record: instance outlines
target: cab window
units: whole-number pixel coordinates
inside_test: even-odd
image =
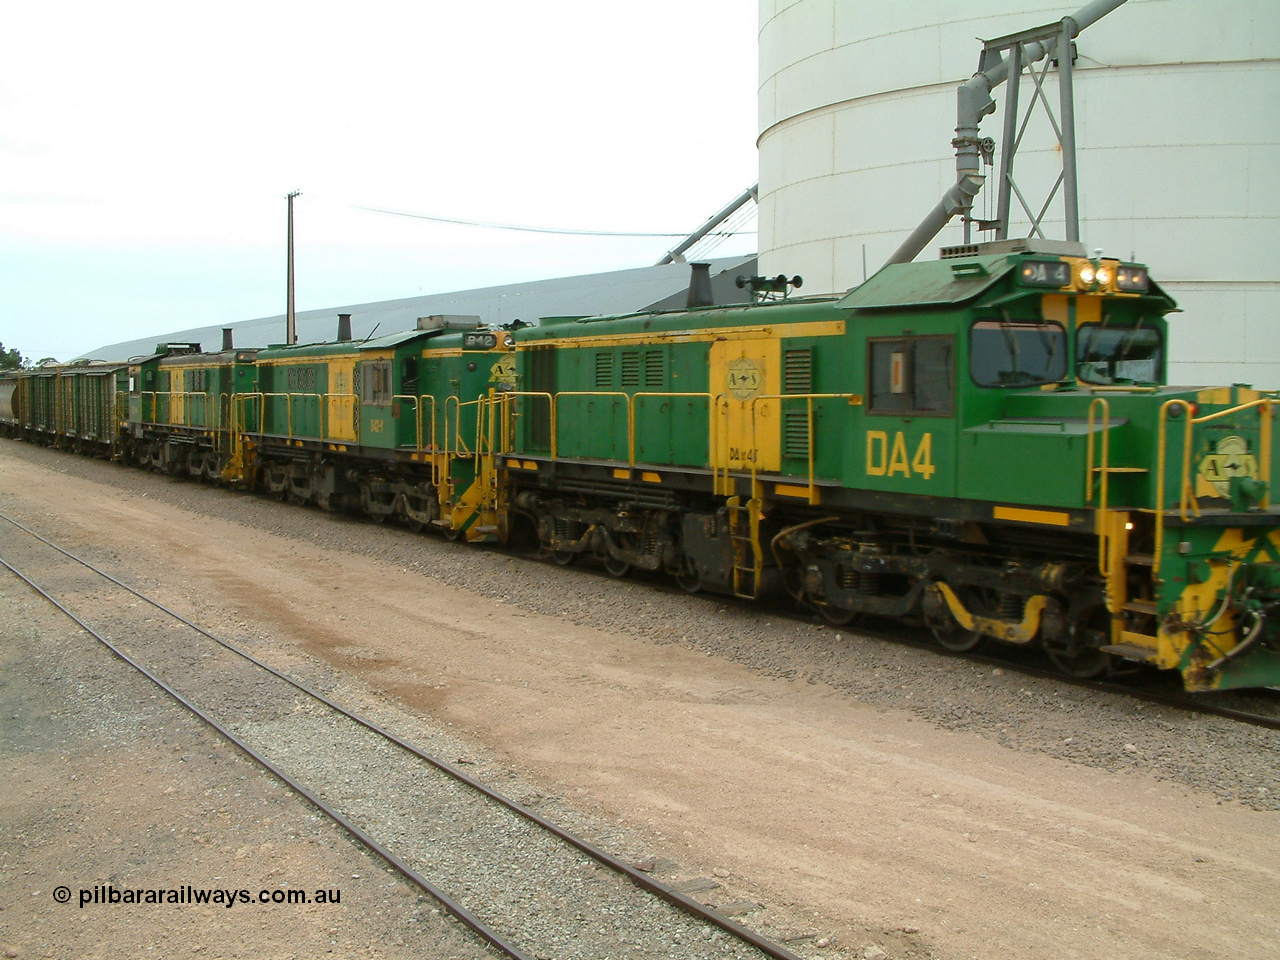
[[[361,404],[386,405],[391,402],[392,392],[391,361],[387,360],[363,363],[364,371],[362,379]]]
[[[1110,327],[1095,323],[1082,325],[1077,334],[1077,376],[1083,381],[1102,385],[1138,383],[1150,384],[1160,382],[1163,363],[1163,337],[1158,329],[1143,327]]]
[[[947,415],[952,411],[954,387],[954,344],[952,338],[931,336],[868,340],[870,397],[867,410],[871,413],[909,415]]]
[[[1058,324],[1045,321],[997,320],[978,320],[970,329],[970,372],[973,382],[980,387],[1027,387],[1060,381],[1067,376],[1067,355],[1065,330]]]

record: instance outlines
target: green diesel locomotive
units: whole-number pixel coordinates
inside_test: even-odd
[[[1140,265],[1086,257],[1078,244],[1012,241],[947,251],[939,261],[889,265],[843,297],[788,299],[753,306],[548,322],[516,333],[518,390],[502,398],[510,423],[510,453],[499,457],[511,508],[533,518],[541,542],[562,563],[590,553],[619,575],[632,567],[668,571],[689,589],[709,588],[748,597],[784,589],[835,624],[866,614],[922,621],[948,649],[967,650],[986,638],[1014,644],[1040,644],[1062,671],[1088,677],[1123,659],[1181,671],[1189,690],[1280,685],[1280,513],[1270,502],[1275,396],[1239,386],[1209,389],[1166,386],[1167,315],[1175,306]]]
[[[176,474],[256,487],[281,498],[403,522],[473,541],[507,541],[524,529],[562,564],[590,555],[619,577],[634,569],[670,573],[683,588],[757,597],[788,594],[837,625],[867,614],[921,623],[947,648],[966,651],[984,640],[1041,647],[1060,669],[1078,676],[1096,675],[1123,661],[1179,670],[1189,691],[1280,685],[1280,509],[1271,503],[1276,395],[1243,387],[1174,387],[1166,384],[1169,299],[1141,265],[1085,256],[1079,244],[1022,240],[952,249],[936,262],[890,264],[845,296],[788,298],[788,280],[751,278],[763,302],[607,317],[552,318],[513,331],[485,329],[473,318],[427,318],[414,330],[371,340],[200,353],[197,345],[166,345],[129,363],[39,368],[0,385],[0,429],[21,437],[129,460]]]

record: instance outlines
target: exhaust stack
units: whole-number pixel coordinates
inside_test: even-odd
[[[687,309],[714,306],[714,296],[712,291],[710,273],[710,264],[706,262],[695,262],[690,264],[691,274],[686,305]]]
[[[342,342],[352,340],[351,323],[351,314],[347,313],[340,313],[338,316],[338,322],[337,341]]]
[[[233,342],[233,329],[229,327],[227,328],[222,328],[222,351],[231,351],[234,349]]]

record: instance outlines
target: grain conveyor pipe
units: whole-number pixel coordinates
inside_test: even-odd
[[[665,254],[655,265],[660,266],[677,262],[681,263],[685,262],[684,254],[700,240],[706,236],[748,202],[757,200],[759,184],[757,183],[746,189],[720,210],[713,215],[684,240]]]
[[[888,260],[887,264],[911,262],[955,215],[970,208],[985,179],[981,171],[981,156],[979,126],[984,117],[995,112],[996,106],[991,94],[995,87],[1009,79],[1011,57],[1005,56],[988,68],[981,70],[958,88],[956,138],[952,141],[956,151],[957,181]],[[1037,62],[1054,53],[1062,42],[1070,43],[1080,32],[1123,4],[1126,0],[1095,0],[1071,16],[1063,17],[1059,34],[1023,44],[1021,56],[1016,61],[1019,69]],[[1074,135],[1063,131],[1071,139],[1063,143],[1064,162],[1071,165],[1067,187],[1068,203],[1074,205]],[[1071,77],[1069,64],[1063,72],[1066,78]],[[1064,80],[1067,85],[1066,96],[1070,96],[1069,80]]]

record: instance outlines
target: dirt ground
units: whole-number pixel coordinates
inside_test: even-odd
[[[1133,773],[1118,774],[1005,748],[975,735],[937,728],[906,713],[878,710],[818,683],[768,679],[734,663],[624,635],[609,634],[468,594],[413,571],[282,537],[52,471],[0,452],[0,509],[68,542],[88,543],[118,556],[120,567],[156,579],[152,592],[184,609],[198,596],[202,619],[254,624],[284,651],[320,657],[407,706],[448,724],[502,762],[582,807],[652,837],[655,849],[734,883],[744,896],[809,919],[815,934],[845,955],[963,958],[1274,957],[1280,939],[1280,817]],[[79,763],[90,777],[95,760],[73,754],[61,768],[8,770],[4,789],[6,817],[68,787],[66,773]],[[136,838],[138,862],[153,870],[172,855],[126,822],[95,836],[47,835],[43,843],[101,848],[118,832]],[[45,876],[2,875],[6,901],[52,883],[57,873],[35,859],[25,869]],[[45,909],[41,929],[101,920]],[[0,919],[19,956],[31,933]],[[146,561],[139,556],[138,530],[147,531]]]

